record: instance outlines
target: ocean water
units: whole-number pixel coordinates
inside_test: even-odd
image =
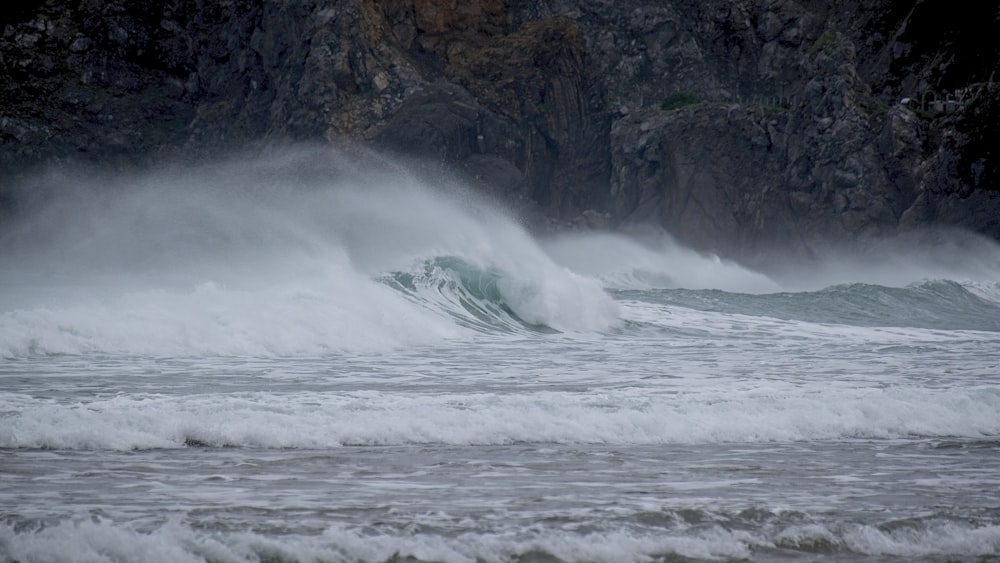
[[[1000,249],[986,241],[910,245],[872,256],[840,255],[769,275],[682,248],[663,235],[594,233],[533,236],[502,212],[456,189],[389,170],[316,165],[316,152],[291,152],[267,161],[234,161],[209,167],[106,178],[54,174],[23,207],[22,218],[0,230],[0,561],[607,562],[652,561],[1000,561]]]

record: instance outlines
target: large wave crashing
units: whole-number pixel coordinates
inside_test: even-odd
[[[100,352],[163,355],[267,355],[314,354],[340,350],[376,350],[397,345],[439,341],[488,327],[523,330],[602,331],[618,324],[617,308],[596,280],[585,278],[554,262],[513,219],[450,184],[430,185],[375,157],[359,160],[331,150],[297,150],[260,161],[236,160],[195,169],[176,169],[109,179],[50,174],[34,192],[20,220],[0,233],[4,290],[0,299],[0,355]]]

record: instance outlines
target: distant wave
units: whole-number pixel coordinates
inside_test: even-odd
[[[682,289],[651,291],[620,291],[617,296],[698,310],[811,322],[863,326],[905,327],[950,330],[1000,331],[1000,282],[961,282],[946,280],[925,280],[902,288],[860,283],[836,285],[818,291],[773,293],[756,295],[710,290],[694,290]]]

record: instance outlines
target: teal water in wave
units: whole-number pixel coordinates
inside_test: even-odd
[[[478,267],[458,257],[435,257],[424,262],[414,271],[394,272],[381,278],[386,285],[402,291],[416,302],[425,306],[438,307],[440,311],[449,313],[459,323],[465,326],[489,332],[498,330],[502,331],[529,330],[541,332],[554,332],[551,328],[541,324],[532,324],[519,317],[508,302],[512,297],[517,282],[510,279],[509,275],[492,267],[484,268]]]
[[[24,222],[0,226],[0,531],[0,562],[599,562],[698,561],[978,562],[1000,560],[1000,250],[986,241],[964,262],[954,250],[948,265],[897,252],[891,273],[837,263],[838,278],[801,288],[725,260],[684,249],[663,236],[641,239],[592,232],[538,240],[501,213],[453,190],[444,195],[400,173],[333,182],[317,176],[301,187],[287,178],[288,167],[311,173],[294,154],[277,163],[232,163],[205,171],[137,175],[120,186],[88,185],[83,177],[27,208]]]

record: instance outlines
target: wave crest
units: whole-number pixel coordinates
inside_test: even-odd
[[[479,266],[457,256],[442,256],[425,260],[410,271],[394,272],[382,277],[383,282],[403,292],[421,304],[432,306],[452,316],[461,324],[483,331],[501,330],[510,331],[529,330],[547,332],[555,330],[605,330],[617,322],[617,307],[595,282],[564,271],[535,272],[528,270],[512,275],[494,266]]]
[[[525,396],[488,393],[439,394],[422,396],[377,392],[330,394],[307,393],[275,397],[257,393],[244,396],[210,395],[182,398],[138,395],[64,405],[8,394],[3,398],[8,410],[0,429],[0,448],[112,449],[117,450],[168,448],[195,445],[276,448],[326,448],[350,445],[406,445],[419,444],[494,445],[516,443],[658,444],[663,443],[745,443],[866,438],[945,437],[981,438],[1000,434],[1000,393],[994,390],[868,389],[780,395],[745,393],[669,396],[636,389],[603,393],[541,392]]]

